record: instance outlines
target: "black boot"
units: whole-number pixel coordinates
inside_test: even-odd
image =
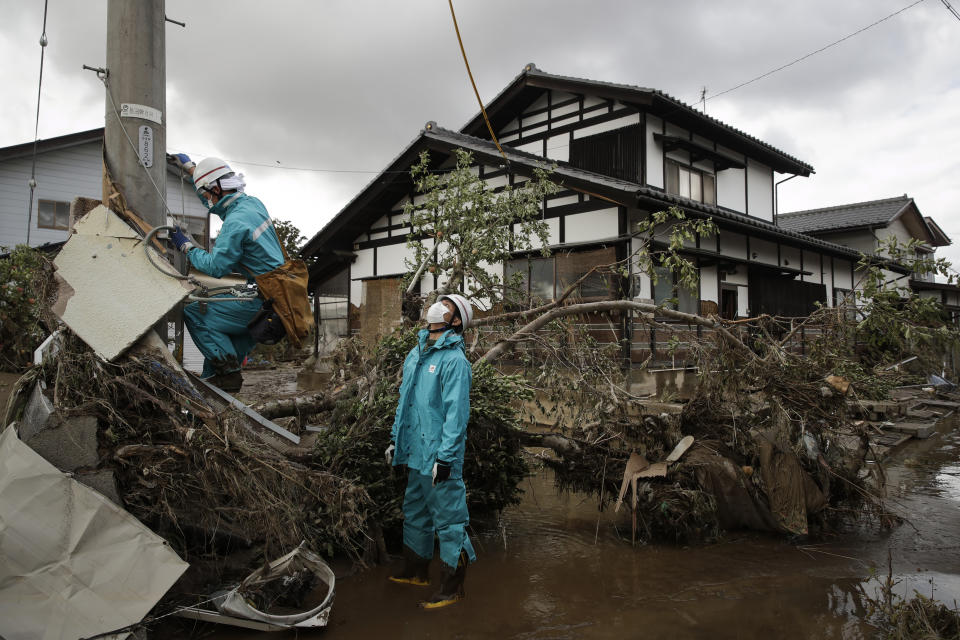
[[[423,609],[433,609],[445,607],[464,598],[464,583],[468,560],[465,552],[461,551],[456,569],[451,570],[446,564],[442,563],[440,589],[429,600],[419,603]]]
[[[396,575],[389,576],[388,579],[393,582],[401,584],[409,584],[419,586],[427,586],[430,584],[429,573],[429,566],[432,559],[426,559],[421,557],[406,545],[404,545],[403,550],[404,564],[402,570]]]
[[[240,371],[235,371],[228,373],[215,375],[207,379],[208,382],[226,392],[234,393],[240,390],[243,383],[242,375]]]

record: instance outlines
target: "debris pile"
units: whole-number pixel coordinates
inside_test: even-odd
[[[607,394],[597,420],[557,422],[561,429],[526,440],[554,450],[545,460],[555,471],[559,488],[596,494],[602,508],[614,501],[627,482],[634,484],[634,537],[683,541],[710,539],[722,530],[744,528],[802,536],[859,521],[888,526],[897,520],[884,503],[884,476],[880,461],[888,450],[911,435],[897,433],[893,446],[886,439],[894,428],[920,438],[933,432],[933,423],[891,422],[899,416],[938,418],[957,403],[940,388],[940,401],[932,397],[934,390],[902,386],[924,379],[886,366],[865,367],[851,349],[838,349],[846,324],[823,322],[804,354],[786,347],[789,327],[770,333],[771,319],[760,319],[731,328],[739,344],[718,334],[696,345],[700,377],[693,397],[685,404],[666,404]],[[694,436],[696,445],[666,473],[651,473],[650,461],[662,460],[684,436]],[[932,413],[930,403],[944,411]]]

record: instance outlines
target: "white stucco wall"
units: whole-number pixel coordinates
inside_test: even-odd
[[[719,286],[718,270],[716,265],[711,265],[700,268],[700,285],[701,299],[715,302],[719,304],[718,294]]]
[[[772,222],[773,218],[773,172],[771,168],[751,159],[747,165],[747,182],[748,214]]]
[[[778,255],[776,243],[756,238],[750,238],[750,244],[751,260],[762,263],[772,265],[778,265]]]
[[[803,255],[803,271],[813,272],[811,274],[803,276],[803,281],[821,283],[821,258],[819,253],[804,250]],[[828,265],[830,261],[826,260],[824,264]]]
[[[585,137],[633,125],[639,124],[640,120],[639,114],[630,114],[619,118],[605,122],[576,129],[573,132],[574,139]]]
[[[405,262],[407,258],[413,259],[413,252],[404,243],[377,247],[377,255],[376,276],[406,273],[407,269]]]
[[[618,210],[615,206],[610,208],[565,216],[565,241],[569,243],[584,242],[612,238],[618,236],[619,222]]]
[[[654,134],[662,131],[663,121],[659,118],[648,115],[645,122],[647,122],[645,135],[646,143],[646,184],[653,187],[661,188],[665,188],[664,174],[663,169],[663,152],[662,145],[654,138]]]
[[[739,234],[721,230],[719,231],[720,245],[720,254],[742,259],[747,259],[746,244],[746,236]]]

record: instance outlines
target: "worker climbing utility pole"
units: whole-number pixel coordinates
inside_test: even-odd
[[[115,182],[120,186],[129,207],[152,227],[166,224],[166,213],[163,201],[166,187],[165,74],[165,0],[107,0],[107,87],[105,129],[105,153],[108,168]]]

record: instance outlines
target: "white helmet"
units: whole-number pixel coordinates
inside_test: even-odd
[[[438,297],[438,301],[445,299],[449,299],[456,306],[459,311],[459,315],[461,319],[462,328],[465,329],[469,327],[472,322],[473,316],[473,309],[468,299],[459,294],[446,294]]]
[[[210,157],[202,160],[197,164],[194,170],[193,177],[195,188],[198,192],[209,189],[219,179],[234,172],[224,160],[214,157]]]

